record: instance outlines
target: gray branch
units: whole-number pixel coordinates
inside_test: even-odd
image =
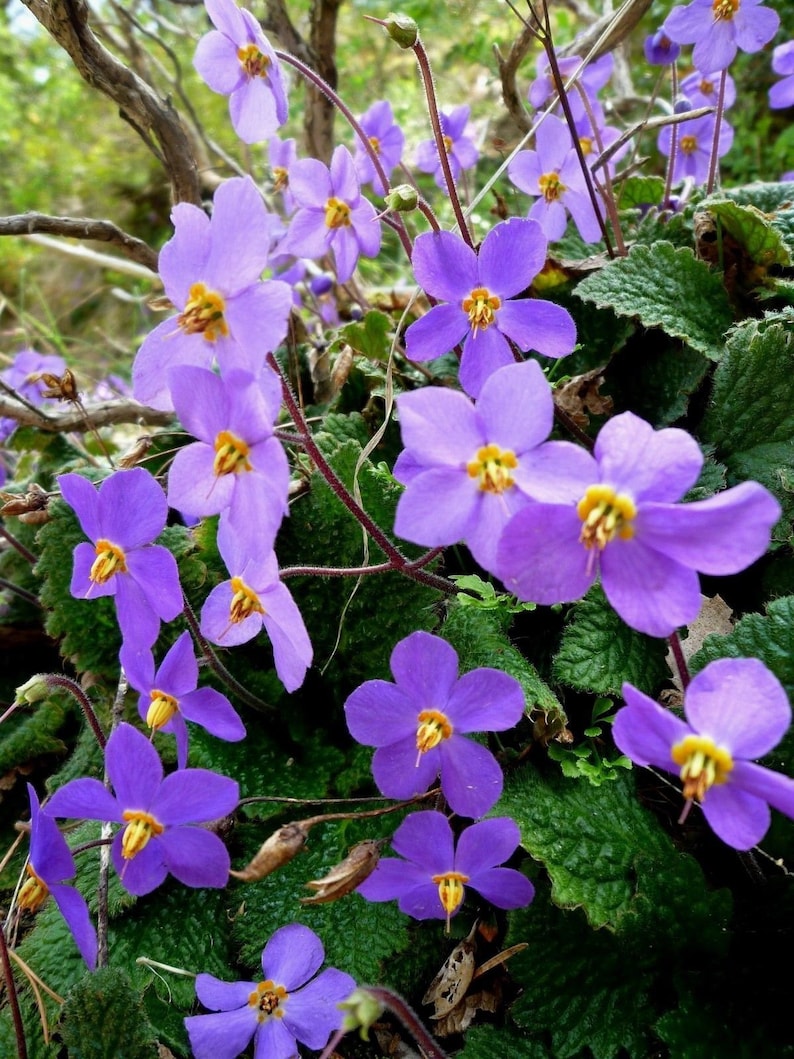
[[[75,431],[84,432],[101,427],[125,423],[135,423],[152,426],[170,426],[176,421],[173,413],[154,409],[130,399],[118,399],[88,406],[83,413],[80,409],[72,407],[62,412],[47,412],[29,407],[12,398],[0,394],[0,417],[12,418],[21,426],[32,426],[49,433],[59,433]]]
[[[29,213],[0,217],[0,236],[15,235],[47,234],[109,243],[117,247],[130,259],[150,269],[156,273],[158,269],[158,253],[144,242],[128,234],[108,220],[62,217],[33,212]]]

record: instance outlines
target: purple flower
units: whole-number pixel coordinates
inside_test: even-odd
[[[404,449],[394,467],[394,476],[407,487],[398,503],[394,531],[404,539],[433,548],[464,541],[479,564],[488,570],[494,570],[499,537],[511,517],[532,499],[555,498],[554,486],[560,470],[565,469],[569,443],[545,442],[553,426],[553,403],[551,390],[537,362],[531,361],[498,369],[485,381],[475,406],[463,393],[432,386],[397,398]]]
[[[721,71],[730,65],[739,49],[749,53],[757,52],[772,39],[777,31],[780,20],[776,12],[761,5],[762,0],[694,0],[689,5],[673,7],[662,28],[671,41],[681,44],[694,44],[693,61],[697,69],[706,73]]]
[[[517,724],[524,712],[524,694],[516,679],[495,669],[478,668],[458,678],[458,656],[450,645],[438,637],[419,631],[396,644],[389,662],[396,684],[381,680],[366,681],[347,698],[345,710],[349,731],[358,742],[377,748],[372,765],[375,780],[383,795],[403,800],[426,791],[440,773],[442,791],[453,811],[461,816],[480,817],[490,810],[502,793],[502,770],[489,750],[464,736],[474,731],[503,731]]]
[[[39,801],[33,787],[27,784],[31,813],[31,831],[29,861],[26,867],[28,877],[19,892],[17,903],[20,908],[35,913],[50,894],[68,925],[83,959],[91,970],[95,969],[97,957],[97,938],[85,899],[75,888],[63,884],[64,880],[72,878],[76,871],[73,856],[63,836],[54,821],[40,811]]]
[[[288,105],[285,85],[277,57],[256,19],[249,11],[239,8],[230,0],[205,0],[207,12],[216,28],[200,39],[194,58],[194,66],[201,77],[214,92],[230,96],[229,107],[231,122],[239,138],[249,144],[265,140],[288,119]]]
[[[128,724],[121,723],[113,732],[106,746],[106,769],[115,793],[114,797],[96,778],[75,779],[57,791],[46,806],[47,815],[117,822],[126,825],[115,835],[111,849],[111,857],[125,887],[133,894],[141,896],[157,888],[170,872],[185,885],[192,887],[222,887],[227,883],[230,864],[228,852],[219,837],[207,829],[187,825],[217,820],[232,812],[240,798],[236,781],[204,769],[181,769],[164,778],[159,756],[147,738]]]
[[[769,89],[769,104],[771,108],[778,109],[794,106],[794,39],[776,47],[773,52],[772,69],[776,74],[781,75],[783,79]]]
[[[262,369],[266,353],[275,349],[285,337],[292,300],[290,286],[277,280],[259,281],[267,262],[272,230],[278,219],[269,214],[251,178],[228,179],[215,192],[211,219],[199,207],[180,202],[171,212],[175,233],[160,252],[159,268],[167,296],[178,310],[178,315],[162,322],[146,337],[132,365],[135,398],[161,409],[172,409],[167,378],[168,368],[179,365],[195,365],[209,368],[215,360],[225,368],[241,368],[256,374]]]
[[[391,103],[385,99],[372,104],[360,119],[360,124],[379,158],[387,176],[400,164],[405,140],[402,130],[394,121]],[[354,159],[357,176],[362,184],[371,183],[376,193],[384,197],[388,189],[379,177],[369,154],[357,138]]]
[[[588,193],[578,156],[573,145],[570,133],[565,122],[550,114],[538,128],[536,135],[536,150],[519,151],[508,166],[508,177],[519,189],[532,196],[539,196],[530,209],[529,217],[539,222],[548,240],[553,241],[561,238],[567,226],[567,213],[571,214],[581,236],[587,243],[601,240],[601,228]]]
[[[280,580],[276,556],[272,551],[263,558],[249,556],[234,538],[226,539],[219,534],[219,549],[232,578],[214,587],[204,604],[201,615],[201,631],[211,642],[225,646],[233,646],[249,641],[264,627],[271,641],[277,675],[288,691],[294,691],[302,684],[312,659],[312,647],[300,613],[290,593]]]
[[[186,1017],[185,1024],[195,1059],[234,1059],[254,1040],[254,1054],[261,1059],[289,1059],[297,1055],[298,1041],[315,1050],[322,1049],[333,1032],[342,1026],[343,1015],[338,1006],[355,990],[356,984],[352,976],[331,967],[316,975],[324,959],[324,949],[318,936],[306,926],[295,923],[281,928],[272,935],[262,954],[263,981],[228,983],[206,973],[196,977],[196,994],[203,1005],[218,1013]]]
[[[465,133],[470,114],[470,106],[462,105],[450,111],[441,111],[439,115],[443,141],[448,158],[453,180],[457,181],[462,171],[472,168],[477,164],[479,153],[473,142]],[[426,173],[433,174],[436,185],[446,190],[446,182],[434,139],[428,139],[418,144],[416,152],[416,165],[419,170]]]
[[[627,705],[616,714],[612,733],[619,748],[637,764],[661,768],[680,775],[687,804],[682,819],[693,799],[698,801],[710,826],[725,843],[739,850],[748,850],[762,839],[770,824],[769,805],[794,818],[794,780],[751,762],[774,749],[791,724],[791,709],[784,689],[774,675],[756,658],[720,659],[706,666],[691,682],[685,692],[684,705],[686,722],[656,703],[629,683],[622,687]]]
[[[589,108],[599,120],[603,120],[603,111],[596,94],[609,80],[613,72],[614,62],[611,53],[606,53],[583,68],[573,86],[568,91],[568,99],[573,118],[577,122],[587,115],[588,107],[582,97],[586,97]],[[539,111],[557,92],[545,52],[541,52],[537,58],[536,67],[537,76],[530,86],[528,93],[528,98],[534,109]],[[582,63],[581,57],[577,55],[564,57],[558,56],[557,61],[562,79],[565,83],[578,70]],[[558,103],[557,113],[563,113]]]
[[[680,86],[680,93],[691,103],[691,109],[702,106],[718,106],[720,77],[713,74],[703,74],[698,71],[694,71],[682,80]],[[723,101],[723,107],[728,108],[734,104],[736,97],[736,91],[734,79],[726,73]]]
[[[334,151],[329,169],[317,159],[300,159],[290,168],[290,187],[299,208],[278,248],[279,254],[288,254],[299,257],[320,258],[333,251],[339,283],[347,281],[353,274],[359,255],[375,257],[380,247],[381,230],[375,209],[362,195],[353,160],[347,148],[339,145]]]
[[[416,919],[440,918],[449,921],[462,906],[467,885],[498,908],[512,909],[527,906],[534,898],[534,888],[526,876],[514,869],[498,867],[513,854],[520,842],[519,828],[512,819],[503,817],[484,820],[465,828],[459,836],[456,849],[451,825],[443,814],[435,811],[411,813],[397,829],[392,840],[393,849],[405,859],[381,858],[374,872],[355,891],[371,901],[397,900],[400,910]]]
[[[198,688],[198,665],[193,651],[190,633],[184,632],[169,651],[156,671],[153,657],[150,651],[132,652],[122,647],[121,661],[130,685],[141,693],[138,712],[152,730],[173,733],[176,739],[178,768],[184,769],[187,763],[188,739],[187,720],[199,724],[216,737],[228,741],[239,741],[245,737],[245,728],[228,699],[214,688]]]
[[[273,436],[273,426],[281,401],[280,381],[267,365],[257,379],[243,371],[230,371],[219,376],[203,368],[183,367],[172,369],[169,378],[174,404],[183,426],[199,440],[179,450],[171,466],[168,479],[168,502],[172,507],[192,515],[204,516],[220,514],[222,533],[233,533],[252,554],[270,549],[287,508],[289,465],[281,443]]]
[[[675,160],[673,172],[674,183],[689,177],[697,184],[705,184],[709,171],[713,144],[716,116],[711,113],[702,117],[683,122],[678,125]],[[719,158],[729,151],[733,142],[733,127],[723,119],[720,124],[717,152]],[[672,148],[673,127],[667,125],[661,131],[658,138],[658,147],[661,152],[669,156]]]
[[[697,480],[704,459],[695,440],[681,429],[657,430],[627,411],[611,419],[599,432],[593,456],[571,446],[568,472],[559,471],[557,503],[538,502],[521,509],[508,524],[499,544],[497,570],[505,585],[522,599],[550,605],[580,598],[600,573],[603,589],[611,605],[628,625],[652,636],[664,637],[696,618],[701,601],[697,571],[718,576],[739,572],[762,555],[769,542],[770,530],[782,512],[773,495],[756,482],[744,483],[706,500],[681,505],[677,502]]]
[[[292,138],[282,140],[274,134],[269,141],[269,163],[273,184],[273,190],[282,194],[284,207],[287,215],[291,215],[295,207],[295,201],[289,186],[289,172],[291,167],[297,159],[296,139]]]
[[[571,353],[577,337],[573,320],[563,308],[547,301],[515,297],[528,287],[545,263],[546,240],[537,222],[517,218],[498,224],[486,235],[478,254],[457,235],[446,231],[420,234],[414,245],[412,262],[416,280],[430,296],[449,304],[436,305],[406,330],[406,352],[410,360],[424,361],[443,355],[463,341],[460,378],[463,388],[476,398],[487,378],[499,368],[514,363],[510,340],[524,351],[533,350],[553,358]]]
[[[646,38],[644,44],[644,53],[647,62],[652,65],[668,65],[674,63],[680,53],[680,46],[672,42],[666,35],[663,29],[660,29]]]
[[[75,598],[115,597],[117,617],[124,642],[132,649],[149,649],[157,638],[161,621],[172,621],[184,608],[175,558],[165,547],[150,544],[165,527],[168,507],[163,491],[151,474],[141,467],[116,472],[103,481],[98,490],[86,479],[75,473],[57,477],[63,498],[74,510],[85,533],[93,543],[81,543],[74,549],[74,566],[70,591]]]

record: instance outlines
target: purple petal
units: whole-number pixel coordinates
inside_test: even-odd
[[[458,656],[452,647],[443,639],[423,631],[417,631],[400,641],[393,650],[390,659],[390,668],[399,687],[414,703],[418,712],[430,708],[443,709],[447,699],[454,687],[458,676]]]
[[[468,318],[461,308],[460,304],[444,304],[433,307],[430,311],[410,325],[405,334],[406,352],[408,359],[419,362],[436,358],[450,352],[465,337],[469,330]]]
[[[103,482],[99,491],[99,518],[101,534],[126,550],[136,549],[151,542],[164,528],[167,517],[168,506],[162,488],[153,476],[142,467],[115,472]]]
[[[729,786],[739,787],[766,802],[774,808],[789,817],[794,818],[794,779],[750,762],[736,761],[729,779]],[[712,788],[712,792],[718,788]]]
[[[531,502],[518,488],[511,488],[500,494],[491,494],[482,490],[477,492],[475,506],[462,538],[468,546],[478,564],[490,572],[496,572],[499,541],[506,526],[515,514]]]
[[[160,886],[167,876],[168,872],[164,859],[163,849],[159,838],[152,838],[132,859],[125,859],[121,853],[123,831],[118,831],[111,846],[111,859],[124,887],[131,893],[137,896],[143,896]]]
[[[226,317],[231,331],[241,346],[250,356],[250,366],[253,371],[261,368],[265,354],[276,349],[285,338],[292,304],[292,287],[279,280],[267,280],[249,287],[227,302]]]
[[[293,1035],[309,1048],[320,1049],[325,1045],[331,1033],[342,1026],[343,1014],[338,1005],[348,998],[357,986],[352,977],[334,968],[328,968],[301,989],[291,992],[284,1006],[284,1023]]]
[[[216,93],[228,95],[241,84],[245,76],[237,55],[237,46],[229,37],[220,32],[210,31],[199,40],[193,60],[193,65],[201,78]]]
[[[467,827],[459,836],[454,869],[472,877],[505,861],[514,853],[521,840],[518,825],[508,816],[485,820]]]
[[[226,982],[206,973],[199,973],[196,979],[196,994],[202,1005],[213,1011],[226,1012],[245,1006],[251,993],[256,990],[257,983],[251,982]],[[252,1011],[252,1021],[257,1021]]]
[[[259,77],[248,78],[231,93],[229,101],[230,120],[237,135],[245,144],[255,144],[268,139],[279,127],[281,123],[278,118],[274,93],[267,79]]]
[[[346,720],[350,733],[356,741],[367,746],[387,746],[408,737],[415,738],[419,708],[405,692],[391,683],[383,680],[374,680],[366,682],[351,693],[344,705]]]
[[[424,753],[418,752],[416,744],[416,722],[413,734],[404,738],[377,749],[373,757],[372,766],[373,777],[381,793],[388,797],[398,799],[407,799],[426,792],[438,777],[440,766],[440,748],[434,748]]]
[[[609,484],[618,492],[627,492],[637,501],[676,502],[696,483],[703,463],[703,457],[697,442],[683,430],[668,428],[656,431],[649,424],[632,413],[626,412],[611,418],[600,431],[593,451],[600,468],[602,482]]]
[[[125,647],[133,652],[151,648],[159,635],[160,621],[150,605],[139,583],[127,574],[112,578],[116,586],[116,613]],[[141,555],[142,551],[134,554]]]
[[[454,843],[452,831],[448,820],[442,813],[434,811],[422,811],[409,814],[396,830],[392,840],[392,847],[398,853],[432,875],[443,873],[451,870],[454,862]]]
[[[470,333],[465,338],[459,373],[459,381],[464,390],[471,396],[477,398],[489,377],[501,368],[511,365],[515,362],[513,353],[506,338],[496,326],[491,326],[485,330],[479,329],[476,334]]]
[[[495,758],[487,748],[467,738],[454,734],[440,746],[441,768],[441,787],[451,809],[460,816],[478,818],[488,812],[496,803],[501,795],[503,787],[503,773]]]
[[[438,884],[431,881],[427,881],[404,892],[398,899],[398,908],[404,913],[420,921],[433,918],[445,919],[447,915],[440,898]],[[459,909],[455,909],[452,915],[456,914]]]
[[[293,923],[276,931],[268,941],[262,954],[262,966],[264,977],[285,988],[290,993],[308,981],[321,967],[324,957],[324,950],[320,938],[309,928],[298,923]]]
[[[233,623],[230,614],[233,595],[231,581],[224,581],[211,591],[201,611],[200,626],[201,631],[211,642],[225,646],[235,646],[246,642],[258,634],[262,627],[263,621],[261,614],[254,612],[240,622]]]
[[[122,818],[122,809],[112,795],[98,780],[90,778],[82,778],[71,781],[57,791],[49,800],[42,811],[49,816],[112,821],[120,822]]]
[[[703,800],[702,809],[707,821],[716,834],[729,845],[740,850],[748,850],[762,839],[769,827],[771,816],[768,804],[761,798],[757,797],[729,781],[726,785],[712,787]]]
[[[428,388],[403,395],[397,398],[402,438],[406,449],[414,449],[428,466],[450,465],[463,470],[478,448],[488,443],[489,439],[480,416],[469,399],[459,392],[438,388]],[[498,385],[492,399],[485,403],[489,414],[495,413],[499,397],[503,396],[503,387]]]
[[[690,623],[698,614],[701,604],[699,580],[696,572],[647,547],[636,538],[629,540],[615,539],[607,545],[600,558],[602,586],[609,602],[627,625],[651,636],[668,637],[676,628]]]
[[[370,901],[386,901],[400,898],[404,894],[419,887],[429,885],[434,888],[438,901],[436,884],[429,883],[429,871],[411,862],[402,859],[385,857],[380,860],[375,870],[355,891]]]
[[[513,218],[495,226],[485,237],[478,254],[480,284],[499,296],[502,300],[513,297],[528,287],[545,263],[547,244],[546,238],[537,222],[524,218]]]
[[[30,861],[38,876],[52,889],[53,885],[71,877],[75,874],[74,859],[62,834],[52,818],[41,812],[37,795],[33,787],[27,784],[31,815],[30,850]]]
[[[503,868],[492,868],[472,877],[469,883],[481,896],[497,907],[504,909],[511,909],[525,907],[534,899],[534,887],[528,878],[515,869]]]
[[[548,357],[558,358],[570,354],[576,343],[576,329],[572,318],[566,309],[551,302],[531,298],[512,301],[504,305],[499,314],[499,326],[502,332],[510,338],[524,351],[534,350]]]
[[[255,1037],[254,1059],[296,1059],[297,1051],[295,1038],[282,1019],[269,1018],[258,1027]]]
[[[150,812],[164,825],[176,825],[216,820],[232,812],[235,808],[239,799],[239,789],[236,781],[205,769],[185,769],[169,774],[163,781],[156,795],[150,803]]]
[[[553,401],[551,389],[538,363],[533,360],[522,364],[513,364],[500,369],[489,376],[482,388],[476,406],[477,413],[485,425],[485,442],[496,443],[519,455],[545,441],[551,431],[553,423]]]
[[[288,692],[294,691],[302,685],[313,657],[313,649],[300,612],[286,586],[278,582],[269,587],[262,597],[265,610],[263,622],[273,648],[274,660],[277,675]]]
[[[522,150],[517,153],[508,166],[508,176],[512,183],[522,191],[533,196],[539,195],[540,191],[538,182],[544,171],[541,165],[537,152],[533,150]]]
[[[336,230],[331,237],[331,245],[334,255],[338,282],[343,283],[350,279],[355,269],[359,254],[359,245],[354,231],[350,228],[343,227]]]
[[[435,468],[423,472],[412,479],[398,502],[394,527],[397,536],[430,547],[453,544],[467,536],[479,512],[485,498],[474,481],[465,471],[448,468]]]
[[[90,970],[94,970],[96,966],[98,945],[96,931],[91,920],[86,900],[77,890],[68,886],[57,885],[50,887],[50,892],[70,930],[77,946],[83,958]]]
[[[171,317],[161,323],[146,337],[135,358],[132,374],[134,395],[138,401],[159,409],[169,410],[173,408],[169,384],[170,370],[180,366],[197,366],[209,369],[215,354],[215,344],[206,340],[202,334],[187,334],[178,326],[176,317]]]
[[[623,687],[623,695],[627,705],[618,711],[613,722],[613,737],[618,748],[635,763],[642,766],[652,765],[677,774],[678,768],[671,756],[671,748],[693,732],[681,719],[662,707],[627,682]]]
[[[490,668],[478,668],[462,676],[457,682],[448,699],[444,710],[453,724],[456,732],[465,733],[480,731],[503,731],[516,725],[523,715],[525,706],[524,693],[519,682],[506,673]]]
[[[215,451],[211,445],[199,441],[180,449],[173,461],[168,475],[168,503],[177,510],[195,515],[215,515],[228,508],[236,485],[236,474],[218,475],[215,471]]]
[[[422,233],[415,241],[412,257],[412,264],[417,282],[430,295],[442,301],[458,303],[480,285],[478,272],[477,255],[460,237],[450,231]]]
[[[258,1029],[257,1009],[246,1003],[238,1009],[215,1014],[185,1017],[184,1021],[194,1059],[236,1059],[244,1051]],[[211,976],[199,975],[199,979]]]
[[[149,692],[154,688],[155,668],[154,658],[149,648],[132,649],[128,646],[123,645],[120,654],[120,662],[130,685],[148,702]],[[166,690],[164,682],[160,682],[162,690]]]
[[[135,809],[148,812],[153,805],[163,779],[163,768],[158,754],[148,739],[129,724],[122,723],[115,730],[108,741],[106,749],[106,768],[121,809]]]
[[[204,688],[190,692],[182,697],[179,702],[179,709],[185,719],[200,725],[213,735],[225,741],[238,741],[244,738],[246,733],[243,723],[228,698],[213,688]]]
[[[182,612],[184,604],[176,561],[172,553],[162,546],[153,545],[128,554],[127,561],[130,576],[137,584],[148,606],[158,618],[164,621],[171,621]],[[120,609],[122,603],[119,597],[117,604]]]
[[[182,633],[168,652],[156,672],[156,684],[159,689],[178,698],[196,689],[198,680],[198,663],[195,657],[190,632]],[[139,690],[151,690],[153,683],[148,688]]]
[[[588,553],[578,540],[582,523],[574,507],[539,503],[529,505],[516,514],[504,531],[498,549],[497,572],[508,590],[513,591],[522,599],[548,605],[575,600],[584,595],[595,577],[595,571],[588,568]]]
[[[232,0],[206,0],[206,10],[214,26],[238,45],[248,41],[247,27],[241,11]]]
[[[95,543],[101,536],[98,493],[94,485],[81,475],[71,473],[58,476],[57,481],[62,493],[63,499],[75,512],[85,534]]]
[[[159,840],[167,870],[186,886],[199,888],[204,887],[224,887],[229,880],[230,859],[227,849],[219,837],[210,831],[195,827],[176,827],[165,831]]]
[[[247,177],[227,179],[219,186],[214,195],[211,225],[211,248],[205,271],[208,285],[231,295],[256,283],[267,263],[272,221],[263,200],[252,179]],[[264,84],[263,79],[256,78],[252,83]],[[271,100],[273,94],[267,91]]]
[[[581,447],[568,442],[551,441],[538,446],[526,455],[520,462],[514,473],[516,484],[525,494],[535,500],[546,503],[575,504],[584,496],[589,485],[593,484],[598,478],[598,468],[591,455]]]

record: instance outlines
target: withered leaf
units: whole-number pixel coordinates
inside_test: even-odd
[[[321,879],[307,882],[307,886],[317,891],[314,895],[301,899],[302,904],[318,904],[334,901],[350,893],[373,872],[378,863],[385,840],[365,840],[352,847],[343,861],[333,867],[329,873]]]
[[[589,422],[589,415],[609,415],[613,407],[613,401],[611,397],[600,395],[600,387],[604,381],[602,369],[598,368],[586,373],[572,377],[568,382],[554,391],[555,404],[580,426],[587,426]]]

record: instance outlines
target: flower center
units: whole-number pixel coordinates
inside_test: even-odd
[[[49,894],[49,889],[46,884],[37,874],[31,865],[27,864],[25,869],[29,877],[20,889],[17,900],[20,908],[26,909],[32,913],[37,911]]]
[[[587,136],[579,136],[579,142],[583,155],[586,157],[593,152],[593,141],[591,137]]]
[[[367,139],[377,155],[380,156],[381,150],[381,144],[379,138],[375,136],[371,136]]]
[[[214,443],[214,448],[216,454],[213,467],[216,476],[220,476],[233,473],[247,472],[253,469],[248,457],[251,450],[246,442],[231,432],[223,430],[219,432]]]
[[[283,1018],[284,1012],[282,1004],[288,997],[286,989],[280,985],[275,985],[272,980],[267,980],[257,984],[257,988],[249,994],[248,1004],[257,1010],[257,1018],[260,1023],[264,1022],[270,1017]]]
[[[510,450],[502,450],[497,444],[488,444],[477,451],[476,458],[467,464],[467,471],[470,477],[479,479],[479,490],[495,494],[500,494],[514,485],[514,480],[511,472],[518,466],[518,461],[514,453]]]
[[[446,914],[448,931],[450,917],[455,913],[462,903],[465,893],[464,884],[469,881],[469,876],[459,872],[452,871],[439,875],[432,876],[432,882],[437,884],[439,897],[443,908]]]
[[[684,784],[683,795],[688,800],[694,799],[701,803],[711,786],[725,784],[734,765],[731,754],[723,748],[718,746],[707,736],[691,734],[672,747],[671,754],[674,762],[681,766],[680,776]]]
[[[237,53],[239,61],[246,75],[250,78],[256,77],[267,78],[271,60],[259,51],[255,44],[248,44],[239,48]]]
[[[151,729],[156,730],[161,728],[170,721],[173,716],[178,712],[178,700],[172,696],[157,689],[152,689],[150,693],[150,705],[146,715],[146,723]]]
[[[683,154],[688,155],[692,154],[697,149],[697,138],[692,135],[686,135],[681,137],[680,142],[680,148]]]
[[[538,180],[538,184],[542,195],[547,202],[557,201],[566,190],[566,186],[560,181],[559,175],[555,172],[550,172],[541,175]]]
[[[178,325],[185,334],[203,334],[207,341],[214,342],[220,337],[228,337],[229,329],[224,317],[225,301],[221,294],[211,290],[201,281],[190,286],[189,297],[184,310],[177,318]]]
[[[496,312],[501,308],[501,301],[499,297],[493,294],[485,287],[473,288],[468,297],[464,298],[462,302],[463,311],[467,313],[475,338],[479,328],[485,330],[494,322]]]
[[[231,577],[231,583],[233,595],[230,607],[230,621],[234,624],[242,622],[255,612],[264,615],[266,612],[257,594],[239,577]]]
[[[597,548],[600,552],[617,536],[623,540],[630,540],[634,535],[633,519],[636,515],[636,507],[630,495],[616,493],[613,488],[607,485],[599,484],[588,487],[584,496],[577,506],[577,512],[583,523],[580,539],[587,549]]]
[[[336,229],[343,227],[349,227],[351,224],[351,209],[346,203],[336,197],[332,197],[327,200],[325,210],[325,222],[327,228]]]
[[[152,837],[156,837],[163,833],[164,827],[156,818],[146,812],[134,810],[125,810],[122,815],[123,819],[128,824],[123,833],[121,850],[123,858],[128,860],[132,858],[144,848]]]
[[[715,21],[726,20],[732,20],[740,5],[740,0],[713,0],[712,4],[712,8]]]
[[[280,166],[274,166],[271,171],[274,184],[274,190],[276,191],[283,192],[288,186],[288,171],[286,167]]]
[[[453,732],[453,727],[446,715],[439,710],[431,709],[421,711],[418,716],[418,722],[416,738],[416,746],[420,754],[431,750],[444,740],[449,739]]]
[[[126,559],[124,550],[120,547],[105,539],[99,539],[95,544],[96,557],[89,573],[90,580],[98,584],[104,584],[108,581],[117,573],[127,573]]]
[[[446,135],[442,135],[442,139],[445,150],[448,155],[452,152],[453,144],[452,138]]]
[[[699,89],[702,94],[706,96],[711,95],[715,91],[715,87],[714,82],[707,79],[702,79],[699,85]]]

